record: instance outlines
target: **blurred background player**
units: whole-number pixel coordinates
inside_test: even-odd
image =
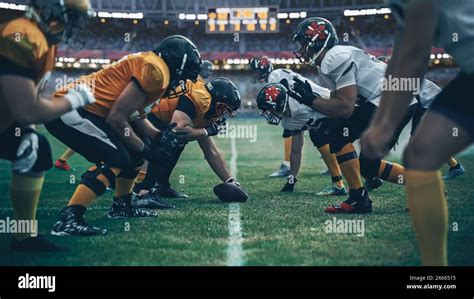
[[[194,83],[190,81],[187,82],[189,92],[182,96],[162,100],[159,104],[155,105],[147,118],[155,127],[160,128],[166,127],[171,123],[177,123],[176,130],[185,130],[188,141],[197,140],[211,168],[223,182],[236,182],[227,167],[223,156],[212,137],[218,135],[225,127],[225,116],[234,116],[241,103],[241,97],[235,85],[229,80],[225,78],[216,78],[211,80],[206,84],[200,81]],[[139,207],[170,208],[170,205],[161,201],[160,197],[188,198],[188,196],[172,187],[169,181],[171,173],[176,165],[185,146],[175,149],[170,160],[149,162],[144,180],[133,188],[139,195],[136,202]]]
[[[37,0],[32,2],[25,16],[0,25],[0,136],[2,143],[0,150],[0,158],[12,161],[12,177],[10,187],[10,193],[15,220],[35,220],[37,208],[44,180],[44,172],[52,167],[51,148],[46,138],[34,130],[33,124],[39,124],[57,117],[81,106],[94,102],[94,98],[87,87],[82,86],[68,92],[52,101],[45,100],[40,95],[53,69],[55,63],[56,43],[75,43],[82,26],[92,14],[89,1],[85,0],[69,1]],[[45,251],[61,249],[40,236],[33,237],[27,232],[14,234],[11,245],[11,251]]]
[[[250,67],[253,73],[250,79],[251,83],[255,84],[264,83],[269,83],[268,79],[270,74],[273,70],[273,66],[270,60],[266,55],[261,57],[255,57],[250,60]],[[290,173],[290,158],[292,138],[290,132],[284,129],[282,136],[284,139],[284,159],[280,165],[279,169],[269,175],[269,177],[275,178],[276,177],[287,177]]]
[[[81,82],[93,82],[96,103],[87,106],[83,109],[66,114],[45,125],[51,134],[95,165],[83,174],[81,181],[66,207],[62,209],[59,221],[53,227],[52,234],[60,236],[69,235],[87,236],[101,234],[105,234],[106,230],[88,225],[83,218],[88,206],[98,197],[103,195],[107,187],[115,184],[115,195],[107,217],[112,218],[143,217],[156,217],[155,211],[133,207],[131,202],[132,190],[139,170],[145,159],[151,161],[170,157],[172,148],[180,146],[183,141],[171,126],[162,131],[158,130],[146,119],[146,115],[157,100],[174,95],[179,96],[177,89],[183,94],[187,92],[185,80],[196,81],[200,70],[202,61],[198,50],[190,40],[182,36],[176,35],[165,38],[155,50],[128,55],[121,60],[107,68],[87,76],[82,77],[76,82],[57,92],[54,97],[60,96]]]
[[[433,45],[443,48],[454,58],[461,70],[457,77],[446,86],[433,102],[404,152],[404,163],[406,167],[406,189],[410,214],[421,254],[423,265],[430,266],[448,266],[447,246],[448,228],[448,214],[443,181],[439,170],[448,158],[468,147],[474,141],[474,106],[470,97],[474,78],[474,31],[472,25],[474,14],[472,2],[468,0],[452,1],[427,0],[415,1],[399,1],[391,0],[391,7],[399,20],[400,30],[386,75],[392,78],[412,78],[420,81],[425,75],[431,51]],[[388,90],[383,93],[380,107],[361,141],[362,148],[370,158],[379,158],[389,151],[389,142],[393,137],[412,98],[414,90],[398,91]],[[454,33],[459,39],[453,39]]]
[[[423,81],[420,94],[415,96],[418,102],[415,112],[412,118],[412,126],[411,130],[410,135],[413,136],[417,128],[423,117],[436,98],[442,90],[440,87],[430,80],[425,78]],[[454,157],[450,157],[446,163],[449,166],[447,174],[442,178],[445,180],[450,180],[455,178],[465,173],[465,169]],[[390,59],[386,56],[381,56],[376,58],[388,64]]]

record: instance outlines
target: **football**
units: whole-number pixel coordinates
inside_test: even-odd
[[[213,190],[215,194],[218,198],[220,200],[227,203],[234,202],[246,202],[248,199],[248,195],[245,190],[241,187],[231,183],[222,183],[215,186],[214,186]]]

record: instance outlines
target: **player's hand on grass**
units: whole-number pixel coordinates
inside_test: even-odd
[[[216,136],[216,135],[224,133],[226,129],[226,118],[222,118],[210,124],[208,127],[204,128],[207,134],[207,136]]]
[[[289,175],[287,178],[287,182],[283,188],[282,187],[281,192],[293,192],[294,190],[295,185],[297,181],[296,177],[292,176],[294,175]]]
[[[388,146],[392,140],[394,135],[395,129],[390,126],[386,127],[381,125],[372,125],[364,132],[360,141],[361,145],[361,150],[367,158],[372,159],[381,159],[389,153],[390,149]]]
[[[96,100],[92,92],[89,87],[83,84],[79,84],[75,86],[75,87],[68,90],[64,97],[66,100],[70,102],[72,109],[72,110],[91,104],[95,102]]]
[[[16,154],[16,158],[12,166],[14,171],[20,173],[25,173],[31,170],[35,163],[38,157],[39,141],[38,136],[34,130],[30,128],[26,128],[21,139],[20,145],[18,147]]]
[[[304,82],[299,79],[295,77],[294,80],[289,83],[289,87],[288,94],[299,102],[310,107],[311,107],[313,103],[315,100],[319,95],[314,93],[311,86],[307,80]]]

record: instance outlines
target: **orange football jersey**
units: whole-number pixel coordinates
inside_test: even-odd
[[[196,116],[192,119],[194,127],[199,128],[205,127],[209,125],[209,120],[205,119],[205,114],[209,111],[211,103],[211,96],[205,87],[204,81],[198,81],[195,83],[189,80],[186,83],[186,88],[188,92],[185,96],[190,99],[194,106],[196,112]],[[176,109],[179,101],[179,97],[175,97],[173,98],[166,98],[162,100],[157,104],[152,107],[152,113],[162,121],[168,124],[170,123],[174,112]]]
[[[100,117],[106,118],[113,106],[115,102],[128,84],[133,80],[137,81],[146,95],[146,101],[138,111],[146,111],[151,109],[146,108],[152,105],[160,99],[166,91],[168,87],[170,79],[169,69],[162,58],[152,52],[141,52],[126,56],[117,62],[106,68],[86,76],[81,77],[79,80],[63,89],[57,91],[54,96],[62,96],[77,83],[81,83],[90,87],[93,92],[96,99],[95,103],[85,106],[84,109]]]
[[[47,41],[44,35],[36,23],[27,18],[22,17],[0,25],[0,55],[13,63],[19,67],[33,70],[35,84],[37,84],[53,70],[55,62],[56,46],[49,46]],[[15,121],[12,117],[9,111],[5,100],[0,97],[0,133]]]

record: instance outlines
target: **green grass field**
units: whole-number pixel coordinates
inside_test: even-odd
[[[279,192],[286,179],[270,179],[266,176],[279,166],[283,153],[281,129],[267,125],[261,120],[249,119],[245,120],[234,120],[232,124],[257,124],[257,142],[251,142],[247,139],[236,139],[238,179],[250,195],[249,202],[240,205],[240,217],[243,240],[241,257],[244,265],[364,266],[369,265],[383,266],[418,265],[420,260],[409,216],[404,210],[406,205],[403,187],[386,184],[371,194],[375,211],[369,215],[337,215],[337,219],[364,219],[365,234],[362,238],[352,234],[329,234],[325,232],[325,221],[334,217],[324,213],[324,207],[346,198],[340,197],[324,198],[313,195],[329,184],[330,177],[318,175],[325,168],[319,154],[307,138],[299,181],[294,194],[283,194]],[[54,237],[49,234],[53,224],[58,218],[60,208],[66,205],[76,186],[70,183],[71,175],[75,176],[77,183],[89,163],[77,155],[70,162],[76,170],[65,172],[54,169],[48,172],[37,216],[41,232],[56,242],[69,248],[70,252],[60,253],[23,254],[8,252],[11,235],[0,234],[0,265],[62,265],[66,266],[87,265],[226,265],[228,257],[229,231],[229,205],[221,203],[215,197],[211,188],[220,182],[209,167],[196,143],[191,143],[185,151],[173,174],[173,183],[178,189],[186,191],[191,198],[187,200],[171,200],[176,206],[176,210],[162,211],[156,219],[109,220],[106,215],[113,193],[108,192],[94,204],[87,213],[86,220],[94,225],[109,229],[109,235],[98,237]],[[474,265],[474,216],[472,212],[474,165],[474,156],[465,153],[458,158],[468,170],[466,174],[446,184],[450,211],[450,222],[457,231],[449,230],[449,257],[451,265]],[[8,190],[10,165],[2,161],[0,165],[0,220],[13,215]],[[228,161],[231,156],[231,139],[217,139]],[[51,137],[54,157],[58,157],[66,147]]]

